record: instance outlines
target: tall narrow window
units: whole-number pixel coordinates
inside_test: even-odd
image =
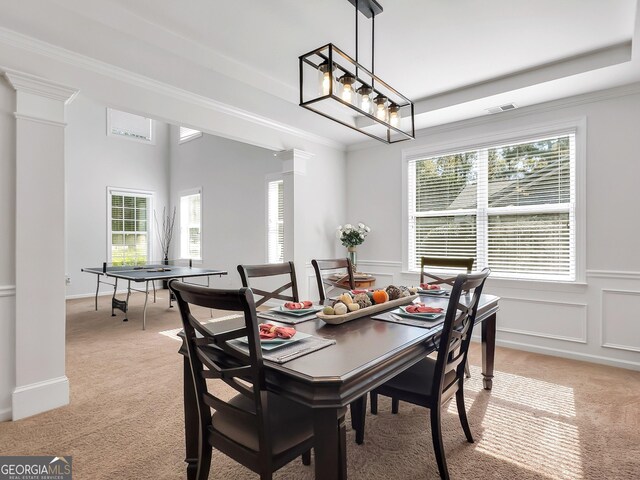
[[[109,201],[109,261],[114,265],[136,265],[148,263],[150,255],[150,229],[151,193],[121,191],[109,189],[108,193]]]
[[[284,184],[282,180],[278,180],[268,182],[268,216],[267,220],[268,226],[268,263],[279,263],[284,261]]]
[[[201,190],[197,190],[181,195],[180,200],[180,254],[181,258],[197,260],[202,260],[201,244],[202,240],[201,236],[202,232],[201,211]]]
[[[575,154],[575,132],[514,143],[489,146],[441,156],[412,160],[408,162],[409,270],[419,269],[421,256],[474,257],[476,261],[474,268],[491,267],[493,275],[506,277],[572,281],[576,279]]]

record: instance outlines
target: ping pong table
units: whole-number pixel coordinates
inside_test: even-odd
[[[113,285],[112,310],[112,316],[115,316],[115,309],[121,310],[125,315],[124,321],[128,321],[127,314],[130,295],[132,290],[145,293],[145,298],[143,312],[143,330],[146,330],[146,315],[149,292],[149,283],[152,283],[155,304],[156,296],[155,281],[166,281],[176,278],[181,279],[199,277],[207,277],[207,285],[210,276],[216,275],[220,276],[227,275],[228,271],[191,267],[191,260],[188,266],[181,266],[161,264],[150,264],[142,266],[108,266],[104,262],[102,267],[84,267],[81,271],[97,275],[97,282],[95,300],[95,309],[97,309],[100,284]],[[119,300],[116,296],[119,279],[127,281],[127,292],[125,300]],[[144,290],[131,288],[131,282],[140,283],[145,282]],[[113,283],[103,280],[102,276],[113,278]],[[172,295],[169,294],[169,303],[171,308]]]

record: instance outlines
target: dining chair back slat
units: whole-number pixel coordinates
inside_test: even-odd
[[[295,302],[299,302],[299,297],[295,269],[293,262],[289,261],[284,263],[251,265],[238,265],[237,269],[240,275],[243,287],[251,287],[249,279],[280,276],[288,276],[288,282],[272,290],[268,290],[252,287],[253,294],[261,297],[254,302],[257,308],[272,299]],[[290,294],[284,294],[285,290],[290,290]]]
[[[452,286],[457,276],[442,277],[426,269],[429,267],[443,268],[448,269],[465,269],[467,274],[472,271],[474,260],[472,257],[437,257],[423,256],[421,258],[420,277],[420,284],[427,283],[432,285],[447,284]],[[425,277],[427,280],[425,283]]]
[[[330,289],[352,290],[356,289],[353,271],[353,266],[349,258],[342,258],[338,259],[312,259],[312,265],[315,271],[320,303],[325,300]],[[335,274],[337,270],[343,270],[341,279],[336,281],[323,275],[322,271],[330,271]]]

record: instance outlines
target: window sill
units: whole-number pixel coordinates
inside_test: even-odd
[[[587,283],[583,281],[563,281],[543,280],[521,279],[501,277],[492,277],[491,275],[487,281],[490,286],[494,288],[504,289],[523,290],[548,291],[572,293],[582,293],[586,291],[587,287]],[[419,271],[401,271],[402,275],[413,276],[419,276]]]

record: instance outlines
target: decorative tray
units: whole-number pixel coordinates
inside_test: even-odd
[[[374,305],[341,315],[324,315],[321,311],[316,314],[317,317],[321,319],[326,323],[336,325],[348,322],[355,319],[373,314],[396,307],[412,303],[413,300],[419,296],[416,294],[392,300],[379,304]]]

